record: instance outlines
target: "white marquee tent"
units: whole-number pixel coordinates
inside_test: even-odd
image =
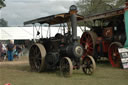
[[[0,40],[16,40],[27,39],[31,39],[29,40],[33,39],[33,27],[0,27]],[[52,27],[50,28],[51,30],[51,36],[53,36],[58,32],[59,28],[60,27]],[[47,33],[48,27],[42,27],[42,31],[43,37],[47,37]],[[80,28],[79,27],[77,32],[78,36],[81,36],[82,34],[82,32]],[[36,38],[36,29],[34,33],[35,35]],[[38,26],[37,29],[39,29]],[[59,32],[61,32],[60,30]]]

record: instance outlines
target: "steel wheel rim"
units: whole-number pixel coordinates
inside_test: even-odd
[[[94,32],[87,32],[83,33],[83,34],[80,40],[81,45],[85,48],[84,50],[84,54],[85,56],[89,55],[93,56],[94,54],[95,44],[97,36]],[[81,57],[84,58],[84,56]]]
[[[95,71],[96,67],[96,65],[94,59],[90,56],[86,56],[83,60],[83,64],[82,62],[83,66],[82,64],[82,69],[85,74],[90,75]]]
[[[70,59],[71,58],[65,57],[61,60],[60,65],[60,71],[63,76],[68,77],[72,75],[72,72],[73,68],[72,63]]]
[[[29,57],[29,62],[32,70],[35,71],[40,72],[44,70],[44,63],[46,52],[43,46],[44,45],[39,44],[35,44],[30,48]]]
[[[115,44],[114,44],[112,45],[111,46],[109,50],[109,58],[110,62],[113,67],[120,67],[121,62],[120,55],[118,51],[118,48],[121,47]]]

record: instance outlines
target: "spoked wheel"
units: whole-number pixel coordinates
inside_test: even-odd
[[[60,71],[63,76],[68,77],[72,75],[73,68],[72,61],[69,59],[71,58],[65,57],[61,59],[63,60],[60,61]]]
[[[92,56],[88,56],[84,57],[84,58],[82,62],[82,69],[84,73],[90,75],[94,72],[96,68],[96,65],[95,61]]]
[[[84,32],[80,40],[81,45],[85,48],[85,53],[86,55],[90,55],[93,56],[94,54],[95,46],[97,37],[96,33],[90,31],[88,32]]]
[[[118,51],[118,48],[122,47],[122,44],[118,42],[115,42],[111,44],[109,48],[108,53],[109,60],[112,66],[115,67],[120,67],[121,66],[121,62],[120,55]]]
[[[29,57],[29,61],[32,71],[35,71],[40,72],[45,70],[45,61],[46,51],[43,45],[41,44],[36,44],[32,45],[32,47],[30,48]]]

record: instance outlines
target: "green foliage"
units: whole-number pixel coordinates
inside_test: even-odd
[[[0,8],[5,7],[5,3],[3,2],[6,0],[0,0]]]
[[[124,5],[124,4],[126,0],[118,0],[115,6],[115,8],[119,8],[120,6]]]
[[[91,15],[104,12],[115,8],[119,8],[120,6],[124,5],[125,0],[79,0],[76,4],[78,7],[81,15],[82,14],[84,16]]]
[[[79,10],[79,13],[84,16],[86,17],[91,15],[95,15],[96,14],[105,12],[109,10],[111,10],[117,8],[118,8],[125,5],[125,0],[79,0],[76,4]],[[87,21],[85,25],[88,27],[91,27],[94,23],[91,21],[88,21],[88,23]],[[81,22],[79,25],[83,25]]]
[[[5,19],[0,19],[0,27],[7,27],[8,25],[7,21],[3,20]]]

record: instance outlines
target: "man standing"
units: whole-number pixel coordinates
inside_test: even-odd
[[[2,43],[0,41],[0,62],[2,58],[1,54],[2,52]]]
[[[8,52],[7,50],[8,57],[8,61],[13,61],[13,52],[14,44],[12,40],[11,39],[8,45],[7,44],[7,48]]]

